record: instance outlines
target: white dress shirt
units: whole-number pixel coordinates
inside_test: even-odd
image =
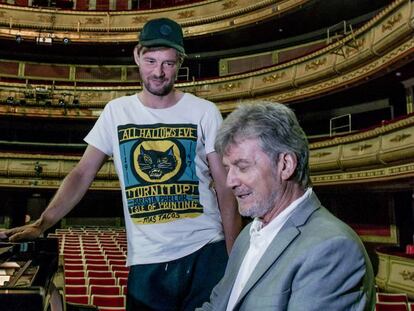
[[[254,219],[250,229],[250,245],[241,265],[231,292],[226,311],[232,311],[243,289],[256,266],[265,252],[267,248],[280,230],[287,221],[297,206],[312,194],[312,189],[310,186],[304,194],[293,202],[284,210],[272,220],[264,227],[262,221],[258,218]]]

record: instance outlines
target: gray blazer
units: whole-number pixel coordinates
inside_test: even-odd
[[[300,204],[271,243],[263,256],[260,260],[241,293],[234,310],[254,311],[277,310],[307,311],[374,310],[375,304],[374,276],[369,258],[361,241],[354,231],[323,207],[314,193],[310,198]],[[213,290],[209,302],[205,303],[199,310],[225,311],[233,285],[241,264],[249,246],[249,225],[242,232],[237,239],[230,256],[225,275]]]

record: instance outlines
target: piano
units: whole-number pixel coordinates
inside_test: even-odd
[[[33,241],[17,243],[4,242],[0,242],[0,309],[6,311],[42,311],[50,310],[50,297],[54,289],[53,278],[58,268],[59,254],[58,240],[49,238],[40,238]]]

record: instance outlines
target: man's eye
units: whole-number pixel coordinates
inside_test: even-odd
[[[166,65],[170,67],[176,66],[174,65],[177,63],[174,62],[166,62]]]

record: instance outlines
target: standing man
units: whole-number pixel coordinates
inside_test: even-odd
[[[81,160],[65,179],[47,208],[35,224],[8,230],[1,235],[12,240],[37,237],[63,217],[79,202],[89,187],[98,171],[109,156],[113,157],[121,186],[128,243],[127,263],[130,267],[127,302],[127,310],[193,310],[207,300],[213,287],[222,278],[227,260],[227,255],[241,227],[241,221],[233,194],[225,185],[226,174],[220,158],[213,148],[216,132],[222,121],[221,115],[214,104],[174,88],[174,82],[185,55],[182,29],[176,22],[165,18],[150,20],[142,30],[134,55],[135,61],[139,68],[143,89],[139,94],[118,98],[107,104],[95,125],[85,139],[88,146]]]
[[[253,222],[245,228],[235,242],[224,277],[214,289],[209,302],[204,304],[200,310],[229,311],[234,310],[292,310],[333,310],[337,311],[360,310],[374,310],[375,303],[374,278],[371,263],[360,239],[347,225],[338,219],[323,207],[310,186],[308,162],[309,152],[307,140],[293,112],[284,105],[273,103],[255,103],[243,105],[227,117],[218,133],[215,144],[217,152],[223,156],[223,162],[227,170],[227,185],[232,188],[239,205],[239,210],[242,215],[254,218]]]

